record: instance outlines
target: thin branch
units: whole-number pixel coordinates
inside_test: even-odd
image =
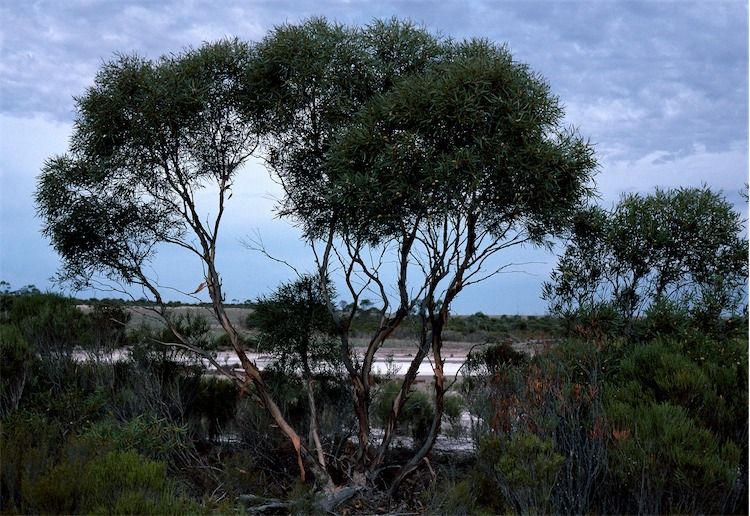
[[[256,228],[256,238],[250,238],[239,240],[242,246],[251,251],[257,252],[272,261],[284,265],[293,271],[298,278],[302,278],[303,274],[295,267],[287,261],[277,257],[269,253],[263,241],[259,230]]]
[[[446,392],[450,390],[457,381],[458,380],[458,376],[461,371],[466,365],[468,362],[472,352],[476,347],[485,345],[488,343],[484,342],[485,343],[477,343],[471,346],[469,350],[466,355],[466,358],[456,372],[453,380],[445,389]]]

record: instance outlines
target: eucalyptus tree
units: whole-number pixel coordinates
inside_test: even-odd
[[[331,479],[321,470],[269,394],[260,371],[246,353],[236,330],[225,311],[222,279],[217,266],[217,244],[227,201],[231,197],[233,184],[243,164],[257,150],[264,127],[263,106],[248,104],[244,77],[253,58],[252,46],[235,40],[215,43],[152,61],[133,56],[120,56],[103,65],[87,92],[77,100],[77,114],[69,153],[46,161],[36,191],[37,210],[44,221],[44,233],[64,260],[60,276],[78,287],[101,283],[137,286],[158,306],[156,310],[173,332],[176,342],[164,343],[202,356],[244,390],[252,384],[252,391],[297,449],[301,473],[304,478],[303,460],[309,464],[323,484]],[[226,333],[242,365],[243,375],[221,366],[208,352],[182,334],[166,310],[161,287],[150,266],[159,246],[172,245],[184,250],[201,264],[204,279],[198,289],[207,289],[214,315]]]
[[[328,199],[338,215],[334,226],[351,245],[355,259],[362,243],[391,242],[402,259],[398,282],[403,305],[416,304],[422,323],[420,343],[393,405],[376,461],[381,461],[421,361],[431,352],[434,375],[435,416],[427,440],[397,476],[396,484],[428,454],[439,432],[446,386],[441,353],[442,335],[453,301],[467,286],[486,279],[505,267],[487,268],[489,258],[514,245],[545,245],[551,236],[562,233],[587,196],[589,183],[596,166],[591,147],[577,133],[560,128],[563,111],[544,80],[514,60],[506,49],[480,40],[453,45],[446,59],[429,67],[424,73],[402,80],[389,92],[377,98],[363,110],[335,145],[326,164],[332,185]],[[370,276],[381,292],[386,291],[378,274]],[[411,280],[416,287],[409,293],[404,286]]]
[[[92,88],[78,100],[78,115],[69,155],[49,159],[41,174],[36,200],[47,234],[65,261],[62,276],[82,286],[98,278],[138,285],[157,302],[177,341],[171,345],[199,353],[244,389],[248,385],[294,445],[303,477],[306,464],[329,495],[335,492],[321,448],[311,454],[270,396],[258,368],[248,357],[224,309],[221,277],[215,264],[221,219],[239,168],[261,143],[267,164],[285,190],[278,212],[298,224],[315,254],[321,294],[335,323],[341,360],[353,389],[360,438],[353,483],[360,484],[382,472],[393,434],[421,363],[432,354],[436,412],[428,436],[397,476],[393,488],[424,459],[438,436],[446,386],[441,355],[443,330],[453,301],[466,287],[498,272],[487,267],[490,257],[514,245],[544,245],[549,237],[565,230],[588,193],[588,184],[596,166],[591,147],[575,132],[561,128],[563,110],[544,80],[513,59],[505,48],[481,41],[455,43],[394,19],[357,29],[314,19],[300,25],[279,27],[253,48],[235,41],[206,46],[154,62],[123,56],[103,66]],[[245,374],[236,376],[183,336],[165,311],[160,286],[147,272],[158,247],[166,243],[183,248],[201,261],[213,311],[238,355]],[[415,311],[422,322],[414,358],[394,400],[382,440],[372,449],[369,415],[372,366],[377,351],[405,318]],[[365,295],[376,298],[381,323],[371,337],[361,361],[355,358],[350,334],[351,322],[365,304]],[[353,300],[343,314],[335,308],[327,283],[338,276]],[[196,197],[202,189],[216,193],[213,218],[201,212]]]
[[[609,211],[594,206],[579,215],[571,238],[550,281],[544,286],[544,294],[553,312],[567,316],[603,308],[612,309],[628,331],[636,318],[641,317],[658,304],[665,303],[708,320],[718,320],[721,316],[737,312],[746,298],[748,267],[747,246],[742,219],[723,196],[705,188],[657,189],[653,194],[627,194]]]
[[[398,419],[421,364],[431,353],[435,380],[435,416],[428,437],[397,475],[394,487],[427,456],[439,432],[446,385],[441,354],[443,331],[452,303],[465,287],[498,272],[485,266],[491,256],[515,245],[544,245],[549,237],[565,230],[589,193],[588,185],[596,166],[591,147],[575,132],[560,128],[564,111],[544,80],[514,60],[506,49],[481,40],[454,44],[397,21],[377,24],[358,31],[314,20],[302,26],[281,28],[262,44],[257,54],[263,65],[256,83],[285,84],[278,96],[278,123],[269,143],[267,160],[286,191],[279,212],[297,222],[314,251],[321,277],[333,278],[338,274],[353,301],[343,315],[330,304],[331,313],[337,316],[342,358],[355,392],[355,408],[359,421],[359,472],[371,476],[381,471]],[[371,369],[377,350],[412,310],[419,312],[422,323],[415,354],[391,408],[383,437],[376,450],[371,450],[369,413]],[[349,330],[366,294],[377,297],[381,323],[370,339],[361,362],[354,362]]]

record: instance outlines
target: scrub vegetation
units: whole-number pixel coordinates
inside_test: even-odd
[[[261,42],[221,41],[152,61],[125,55],[104,64],[90,89],[77,99],[78,115],[69,153],[46,161],[35,197],[45,232],[64,261],[59,279],[75,287],[105,286],[126,295],[140,288],[144,307],[161,320],[161,326],[134,325],[124,304],[95,303],[84,312],[75,300],[26,288],[0,296],[0,417],[0,500],[2,513],[85,513],[168,514],[258,512],[326,513],[742,513],[747,507],[748,404],[747,387],[747,242],[742,221],[720,194],[704,189],[682,189],[627,196],[610,211],[591,205],[596,164],[592,146],[576,131],[562,127],[563,108],[543,78],[512,58],[507,48],[482,40],[451,41],[396,19],[354,28],[315,19],[277,28]],[[221,222],[236,179],[250,157],[261,157],[284,191],[277,213],[297,225],[315,263],[266,296],[253,300],[244,330],[229,314],[219,265]],[[544,291],[551,313],[543,317],[453,316],[450,305],[467,287],[501,273],[503,252],[515,246],[551,247],[562,240],[568,243]],[[152,258],[163,246],[177,246],[200,265],[205,280],[187,297],[207,293],[212,321],[171,307],[152,269]],[[377,352],[396,339],[411,343],[410,363],[404,370],[379,377],[372,368]],[[444,373],[444,345],[452,340],[472,345],[460,377]],[[259,346],[274,359],[262,370],[248,353]],[[217,346],[233,350],[237,367],[217,360]],[[418,378],[419,367],[428,361],[433,372],[428,381]],[[529,341],[539,344],[526,354],[513,345]],[[274,260],[260,241],[246,245]],[[211,194],[215,205],[201,212]]]

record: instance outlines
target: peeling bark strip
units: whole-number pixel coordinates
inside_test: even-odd
[[[293,435],[291,439],[296,452],[297,456],[298,465],[300,470],[300,479],[304,484],[305,480],[305,471],[301,456],[301,444],[299,436]]]

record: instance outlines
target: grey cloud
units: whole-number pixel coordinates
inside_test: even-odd
[[[618,141],[629,159],[657,147],[679,152],[699,141],[712,148],[724,148],[736,140],[746,140],[747,86],[747,6],[742,2],[547,2],[519,1],[433,2],[421,1],[376,3],[331,1],[181,2],[58,2],[48,0],[32,3],[16,3],[2,11],[7,27],[2,54],[0,111],[22,116],[35,112],[61,120],[70,120],[74,106],[72,96],[82,94],[102,62],[117,52],[135,52],[151,58],[205,41],[234,35],[247,39],[260,39],[272,26],[319,14],[347,23],[366,23],[375,18],[396,15],[425,23],[430,29],[459,38],[477,36],[508,43],[516,57],[547,77],[563,102],[593,117],[569,118],[596,142]],[[607,116],[601,112],[605,105],[614,111]]]

